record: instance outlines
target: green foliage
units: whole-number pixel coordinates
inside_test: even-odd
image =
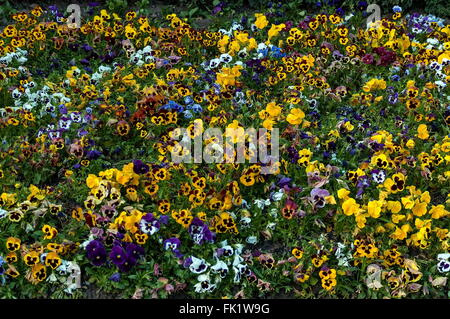
[[[380,1],[375,1],[376,4],[380,5],[383,14],[392,13],[392,7],[397,5],[401,7],[404,12],[424,12],[429,14],[433,14],[443,18],[447,18],[450,17],[450,10],[448,6],[448,1],[444,0],[422,0],[418,1],[408,0],[384,0]]]
[[[392,12],[392,7],[394,6],[398,6],[402,7],[403,10],[406,11],[410,10],[413,6],[413,1],[411,0],[381,0],[383,1],[379,1],[373,2],[381,6],[382,10]],[[414,1],[414,6],[417,7],[418,3],[418,1]]]
[[[0,0],[0,23],[2,24],[6,24],[6,21],[8,21],[9,16],[15,12],[16,11],[8,0]]]
[[[162,230],[145,243],[145,257],[129,272],[120,273],[120,279],[110,279],[119,271],[111,263],[93,268],[83,249],[64,255],[65,260],[74,260],[82,269],[82,286],[70,295],[60,281],[53,280],[57,274],[48,270],[49,280],[33,286],[26,277],[30,269],[21,261],[16,264],[21,276],[0,286],[0,298],[79,298],[86,295],[101,298],[102,293],[113,297],[129,298],[138,292],[145,298],[166,298],[173,287],[181,283],[189,284],[182,297],[234,296],[241,288],[247,297],[290,296],[309,298],[384,298],[394,296],[386,282],[381,290],[368,289],[366,281],[370,263],[383,264],[376,254],[353,265],[343,265],[335,254],[336,242],[351,246],[357,236],[368,236],[376,242],[380,253],[396,244],[404,258],[415,259],[422,275],[423,293],[411,294],[411,298],[445,298],[449,293],[447,287],[434,287],[429,279],[439,276],[435,256],[443,251],[434,236],[429,249],[407,246],[404,241],[389,236],[390,211],[369,219],[366,226],[356,229],[354,218],[341,213],[342,203],[330,203],[322,210],[314,208],[307,194],[317,186],[312,175],[303,168],[286,164],[285,172],[302,190],[283,191],[285,199],[269,201],[271,206],[262,208],[252,204],[255,199],[264,198],[275,184],[275,176],[267,178],[254,187],[243,186],[239,191],[250,207],[233,209],[236,218],[251,216],[251,227],[239,224],[239,234],[219,233],[215,243],[193,244],[190,232],[171,217]],[[5,243],[9,235],[20,238],[26,246],[36,243],[46,245],[50,239],[43,238],[42,225],[47,224],[57,228],[59,235],[55,241],[83,244],[97,230],[118,231],[100,219],[95,230],[85,222],[71,217],[74,205],[86,207],[85,199],[93,192],[85,181],[89,174],[97,174],[110,168],[120,169],[136,157],[147,163],[158,163],[162,148],[155,143],[170,127],[149,124],[148,138],[142,139],[134,128],[127,136],[118,136],[114,123],[123,118],[113,105],[124,104],[132,113],[140,92],[117,85],[111,78],[124,78],[125,73],[107,74],[101,83],[95,85],[99,93],[111,88],[108,106],[85,100],[80,93],[85,84],[80,82],[66,91],[73,99],[73,110],[92,104],[95,118],[87,127],[89,136],[86,144],[102,152],[101,156],[78,168],[71,170],[81,160],[71,155],[69,142],[61,149],[50,149],[50,141],[36,141],[36,130],[59,120],[49,115],[41,115],[26,125],[6,125],[1,127],[0,169],[5,173],[1,182],[2,192],[17,194],[17,207],[28,198],[30,183],[49,192],[41,203],[46,212],[48,202],[63,205],[62,215],[43,214],[33,208],[18,223],[5,218],[0,222],[0,253],[7,253]],[[374,78],[386,78],[389,90],[402,92],[411,80],[426,93],[448,96],[449,87],[444,91],[433,91],[426,82],[433,78],[419,77],[420,67],[409,67],[401,52],[396,52],[402,81],[392,81],[391,74],[396,68],[380,65],[341,63],[337,67],[328,68],[333,62],[323,57],[318,46],[307,48],[301,40],[294,49],[317,58],[313,71],[326,76],[333,89],[344,84],[350,93],[344,100],[307,82],[305,77],[293,76],[267,87],[255,82],[250,66],[240,76],[240,91],[248,93],[248,101],[236,109],[230,100],[221,99],[220,107],[246,128],[257,124],[259,112],[271,101],[284,99],[289,96],[291,84],[304,83],[305,97],[313,97],[319,103],[307,118],[308,139],[299,140],[300,128],[279,124],[286,134],[280,140],[286,160],[286,148],[291,145],[306,148],[314,147],[314,162],[327,165],[325,175],[315,170],[330,194],[336,194],[340,188],[355,190],[356,186],[348,177],[351,170],[367,167],[373,154],[368,140],[373,133],[360,124],[391,131],[394,141],[403,144],[408,137],[415,135],[416,113],[405,113],[404,107],[393,107],[387,104],[388,90],[375,92],[380,98],[377,105],[361,105],[349,98],[358,96],[362,85]],[[300,22],[305,16],[320,12],[335,12],[333,7],[316,8],[314,0],[273,1],[270,7],[267,0],[241,0],[232,2],[216,15],[210,14],[213,7],[221,4],[220,0],[181,1],[166,3],[160,9],[163,21],[151,20],[155,28],[166,28],[166,15],[175,12],[188,21],[203,16],[207,18],[208,30],[228,29],[233,22],[248,18],[244,27],[258,44],[266,41],[268,29],[253,31],[248,30],[256,12],[266,13],[269,23]],[[160,241],[169,237],[177,237],[183,242],[182,253],[212,260],[220,242],[246,245],[254,274],[271,285],[271,292],[262,292],[257,285],[246,281],[236,284],[231,276],[224,278],[213,295],[195,293],[193,287],[198,277],[182,267],[172,253],[163,248]],[[56,52],[50,39],[53,35],[49,30],[48,45],[41,51],[37,45],[29,48],[31,57],[27,64],[38,86],[48,84],[59,88],[72,64],[82,60],[84,51],[74,52],[66,46]],[[188,197],[177,196],[176,185],[191,181],[191,176],[175,171],[169,179],[160,181],[158,194],[150,198],[143,194],[138,201],[123,196],[119,211],[131,208],[145,212],[155,212],[160,199],[171,199],[173,210],[190,206]],[[176,67],[196,66],[195,73],[174,84],[191,87],[196,94],[203,86],[201,62],[221,54],[216,47],[206,47],[185,37],[180,37],[175,45],[185,47],[188,53]],[[441,180],[448,165],[433,166],[433,174],[439,176],[430,183],[418,168],[404,166],[398,169],[408,171],[408,184],[420,189],[428,189],[434,203],[443,203],[449,191],[449,179]],[[444,120],[440,112],[429,126],[433,131],[429,140],[418,140],[413,149],[396,151],[395,160],[403,160],[403,156],[419,156],[428,150],[436,152],[439,138],[449,135],[448,125],[438,125]],[[135,10],[140,15],[153,14],[154,0],[105,0],[100,8],[123,15],[124,11]],[[312,265],[312,258],[319,250],[328,253],[327,266],[338,271],[336,291],[332,294],[321,288],[320,267]],[[240,172],[233,168],[211,182],[208,193],[227,194],[230,187],[229,181],[239,180]],[[16,88],[21,78],[0,80],[0,108],[15,104],[8,90]],[[289,219],[280,217],[287,196],[302,204],[303,216]],[[140,89],[154,85],[154,78],[166,78],[168,68],[157,67],[150,78],[135,77]],[[98,43],[90,34],[85,36],[79,33],[80,43],[89,43],[100,56],[110,49],[105,40]],[[412,10],[412,1],[381,1],[383,16],[391,14],[393,5],[402,5],[405,14]],[[185,164],[186,173],[195,170],[204,175],[217,172],[215,165]],[[278,263],[273,269],[262,264],[253,252],[272,254]],[[35,75],[35,69],[47,66],[53,57],[58,57],[59,67],[50,68],[45,79]],[[312,275],[309,281],[299,283],[294,276],[294,263]],[[373,185],[357,200],[362,202],[383,197]],[[155,40],[154,49],[170,47],[174,41],[145,35],[145,40]],[[135,68],[123,51],[116,61],[127,67],[125,72],[133,76]],[[351,134],[338,120],[344,116],[343,112],[355,118]],[[358,12],[349,24],[353,36],[361,25],[362,13]],[[274,40],[290,54],[293,50],[285,45],[288,31],[284,31]],[[428,10],[444,10],[443,1],[425,0]],[[68,142],[79,138],[75,123],[64,135]],[[259,76],[265,81],[268,77],[282,72],[272,67],[264,69]],[[0,12],[6,16],[13,11],[9,1],[1,0]],[[342,1],[342,7],[349,13],[355,8],[357,1]],[[292,247],[302,247],[304,256],[292,260]],[[334,148],[334,158],[322,160],[322,151]],[[25,142],[32,144],[35,151],[28,157],[24,157]],[[168,98],[183,101],[180,96],[157,89]],[[354,38],[366,53],[374,48]],[[446,220],[437,221],[433,216],[433,226],[447,227]],[[211,218],[219,213],[209,206],[204,206]],[[113,181],[105,189],[109,189],[128,182]],[[348,151],[356,145],[366,147],[354,153]],[[161,50],[161,59],[175,53]],[[258,238],[259,242],[250,246],[249,237]],[[100,59],[91,59],[92,68],[97,67]],[[321,39],[322,28],[311,33]],[[336,49],[347,50],[334,39]],[[121,188],[123,193],[133,189],[135,185]],[[404,269],[395,265],[394,272],[403,273]],[[379,109],[385,110],[388,116],[379,116]],[[411,125],[409,134],[401,132],[407,126]],[[276,62],[275,57],[269,56],[266,61]],[[399,194],[388,198],[400,201]],[[427,105],[413,111],[421,113]],[[315,113],[323,117],[316,123]],[[426,33],[418,41],[426,41]],[[7,209],[13,211],[15,201]],[[396,27],[403,31],[401,21]],[[98,203],[95,212],[101,209]]]
[[[121,13],[128,8],[128,1],[126,0],[106,0],[106,5],[109,10],[117,13]]]
[[[138,4],[138,14],[141,15],[148,15],[150,12],[149,7],[150,9],[151,0],[140,0]]]
[[[428,13],[436,15],[443,18],[447,18],[450,17],[450,9],[448,5],[448,1],[436,0],[425,0],[426,5],[425,6],[425,12]]]
[[[369,4],[374,3],[380,5],[382,15],[386,15],[392,13],[393,6],[400,6],[404,12],[416,11],[428,13],[440,16],[445,18],[450,16],[450,10],[448,7],[448,1],[444,0],[422,0],[418,1],[408,0],[380,0],[378,1],[367,1]],[[308,8],[310,11],[316,8],[316,2],[322,2],[322,8],[328,1],[306,0],[276,1],[258,0],[237,0],[226,2],[226,9],[239,12],[240,8],[245,7],[249,9],[258,10],[273,8],[277,8],[280,4],[289,9],[287,15],[295,14],[297,9],[304,9]],[[195,14],[211,11],[213,7],[220,4],[220,0],[211,1],[207,0],[171,0],[166,3],[182,8],[183,16],[190,17]],[[353,9],[359,1],[354,1],[344,0],[340,6],[345,9]]]

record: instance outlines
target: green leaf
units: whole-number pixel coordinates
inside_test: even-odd
[[[36,185],[40,183],[41,179],[41,174],[38,173],[38,174],[34,176],[33,181],[34,184]]]
[[[200,8],[196,7],[194,8],[189,11],[189,15],[190,17],[194,15],[199,9]]]

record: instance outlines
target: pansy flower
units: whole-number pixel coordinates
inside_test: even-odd
[[[196,244],[200,245],[204,242],[213,242],[215,237],[214,233],[211,232],[206,224],[201,220],[197,217],[195,217],[189,226],[188,231],[191,237]]]
[[[385,179],[386,179],[386,175],[384,171],[382,170],[378,170],[376,169],[371,172],[372,179],[375,183],[380,184],[384,183]]]
[[[142,232],[146,234],[152,235],[160,230],[160,223],[158,219],[156,219],[152,213],[148,213],[144,215],[139,223],[139,227]]]
[[[46,268],[43,264],[37,264],[33,266],[32,271],[32,278],[36,280],[37,282],[41,282],[42,281],[47,277]]]
[[[330,195],[330,194],[327,190],[318,188],[313,188],[315,189],[311,190],[310,197],[311,202],[313,203],[314,207],[320,208],[324,207],[326,203],[326,199],[324,199]]]
[[[358,177],[357,184],[358,191],[356,195],[359,198],[362,194],[364,191],[364,189],[370,186],[370,180],[368,176],[364,175]],[[373,176],[372,174],[372,178],[373,180]]]
[[[95,266],[99,266],[103,265],[106,261],[107,254],[105,248],[101,242],[102,241],[96,240],[92,240],[94,241],[89,242],[87,246],[86,247],[87,257]]]
[[[437,268],[440,273],[445,273],[450,271],[450,263],[449,258],[450,260],[450,254],[446,253],[448,254],[439,254],[438,257],[439,263],[438,261]]]
[[[174,251],[178,250],[181,244],[181,242],[178,238],[174,237],[172,238],[166,239],[163,243],[163,248],[166,250],[170,250]]]
[[[126,251],[127,255],[131,256],[135,259],[137,260],[140,257],[144,255],[144,248],[136,244],[132,243],[127,243],[126,246]]]
[[[119,245],[115,245],[112,249],[109,255],[109,257],[114,264],[118,266],[119,265],[123,263],[124,263],[127,258],[127,254],[123,248]]]
[[[211,270],[214,272],[219,274],[222,279],[225,278],[228,273],[229,269],[227,265],[227,264],[222,261],[218,260],[216,264],[211,267]]]
[[[50,267],[53,269],[59,268],[58,267],[62,264],[61,259],[56,252],[51,252],[47,254],[45,258],[45,265]]]
[[[298,211],[298,206],[295,202],[290,199],[287,199],[284,207],[282,208],[281,213],[283,217],[287,219],[291,219],[297,215]],[[320,197],[316,197],[319,199],[320,199]]]
[[[199,276],[198,277],[198,283],[194,285],[195,291],[198,293],[202,293],[209,292],[213,291],[216,287],[216,284],[213,284],[210,279],[209,274],[203,274]]]
[[[209,268],[209,264],[203,259],[197,258],[193,256],[186,258],[183,265],[188,268],[193,273],[199,274],[204,272]]]
[[[6,242],[6,248],[11,252],[13,252],[19,250],[21,246],[21,241],[19,238],[9,237]]]
[[[233,282],[235,283],[239,283],[241,280],[242,276],[247,276],[251,275],[251,271],[247,265],[242,263],[233,263],[233,267],[234,275]]]
[[[137,174],[142,175],[146,174],[149,170],[150,169],[148,165],[144,163],[140,160],[134,160],[133,163],[133,171]]]
[[[137,261],[132,255],[128,255],[124,261],[123,263],[117,265],[120,271],[125,272],[127,272],[131,270],[133,266],[135,266],[137,262]]]

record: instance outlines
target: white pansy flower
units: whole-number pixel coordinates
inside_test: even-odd
[[[222,63],[229,63],[233,60],[232,56],[226,53],[222,54],[221,54],[219,58]]]
[[[213,69],[219,66],[221,62],[221,60],[217,58],[213,58],[215,59],[210,60],[209,64],[209,68]]]
[[[283,189],[279,189],[277,192],[273,193],[272,198],[275,201],[279,201],[283,198],[284,194],[284,190]]]
[[[265,207],[265,206],[269,206],[271,202],[270,203],[270,199],[265,199],[267,200],[261,199],[255,199],[254,201],[254,205],[255,205],[259,208],[261,209]]]
[[[242,228],[247,228],[249,227],[251,222],[251,218],[247,217],[242,217],[240,221],[240,224]]]
[[[450,257],[450,253],[444,253],[442,254],[438,254],[437,259],[440,260],[448,260]]]
[[[246,271],[248,269],[247,265],[243,264],[236,264],[238,265],[233,265],[233,268],[235,275],[233,279],[234,283],[239,283],[241,279],[241,275],[243,275]]]
[[[229,269],[226,263],[222,261],[218,260],[216,264],[213,266],[211,268],[212,271],[219,274],[221,278],[225,278],[229,270]]]
[[[232,32],[224,29],[220,29],[217,31],[225,35],[232,36]]]
[[[22,94],[17,88],[13,90],[11,94],[12,96],[12,98],[17,99],[19,99],[22,95]]]
[[[4,218],[8,215],[8,211],[4,210],[5,209],[0,208],[0,219]]]
[[[190,266],[189,267],[190,271],[194,273],[202,273],[206,271],[208,269],[209,265],[204,259],[200,259],[193,256],[191,258],[192,262]]]
[[[209,276],[209,274],[203,274],[205,275],[201,275],[197,278],[199,282],[195,285],[194,286],[196,292],[199,293],[211,292],[212,291],[216,288],[216,284],[211,283]]]
[[[438,90],[441,90],[445,88],[446,87],[446,83],[443,83],[445,82],[438,80],[440,81],[435,81],[436,86],[437,84]]]

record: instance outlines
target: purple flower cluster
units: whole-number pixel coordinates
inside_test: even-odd
[[[144,255],[144,249],[140,246],[136,244],[132,243],[121,243],[118,241],[116,241],[109,254],[109,258],[113,264],[118,267],[120,271],[124,272],[128,272],[137,262],[140,256]],[[93,265],[100,266],[104,264],[107,260],[107,252],[103,243],[99,240],[92,240],[86,247],[87,254],[87,258],[91,261]]]
[[[127,272],[136,264],[139,257],[144,254],[144,249],[140,246],[132,243],[128,243],[123,246],[118,244],[114,246],[109,254],[109,257],[115,266],[116,265],[119,269],[119,270],[123,272]]]
[[[109,256],[112,262],[118,267],[120,271],[124,272],[128,272],[137,262],[140,256],[144,255],[144,249],[140,246],[136,244],[132,243],[127,243],[124,245],[116,244],[111,250]]]

